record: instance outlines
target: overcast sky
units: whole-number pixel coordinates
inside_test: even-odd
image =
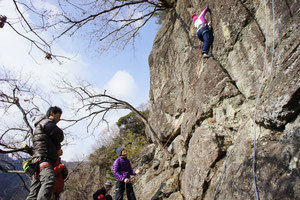
[[[61,103],[68,104],[68,96],[62,100],[60,94],[55,91],[55,77],[59,74],[66,77],[70,80],[74,81],[80,78],[93,84],[93,86],[101,91],[107,90],[107,93],[123,99],[135,106],[148,102],[150,78],[149,74],[148,59],[152,46],[155,35],[159,27],[152,20],[142,29],[141,36],[136,44],[134,53],[129,47],[124,51],[112,51],[103,55],[98,54],[96,48],[88,47],[87,40],[76,38],[78,39],[67,38],[57,43],[53,48],[53,53],[71,58],[73,60],[65,60],[61,66],[55,61],[46,60],[42,52],[31,47],[30,42],[19,36],[7,25],[2,29],[0,29],[0,54],[1,66],[26,75],[30,75],[31,79],[41,90],[47,94],[51,94],[52,103],[63,108],[66,105],[60,105]],[[86,130],[81,126],[80,130],[77,130],[72,133],[75,137],[69,138],[72,144],[64,147],[64,151],[63,160],[71,161],[90,154],[98,134],[89,137],[85,134]],[[12,0],[0,0],[0,15],[6,15],[9,22],[13,22],[16,18],[16,12]],[[115,121],[126,113],[121,112],[115,112],[108,118],[112,121]],[[55,6],[49,3],[51,1],[39,1],[41,6],[47,6],[54,10]],[[51,38],[46,33],[43,38]],[[25,13],[29,20],[31,16]],[[102,129],[106,128],[103,125]]]

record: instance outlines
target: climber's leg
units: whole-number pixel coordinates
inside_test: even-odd
[[[202,34],[204,42],[202,52],[202,54],[208,54],[211,43],[210,34],[210,32],[208,28],[206,28],[206,29],[202,31]]]
[[[202,41],[203,42],[204,41],[203,38],[201,29],[197,31],[197,35],[198,39]]]

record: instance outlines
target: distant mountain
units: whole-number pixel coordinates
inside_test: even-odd
[[[5,173],[0,171],[0,200],[25,200],[27,197],[29,191],[25,190],[24,184],[20,178],[20,175],[25,180],[26,186],[29,190],[30,186],[30,177],[29,177],[25,174],[21,174],[19,175],[15,173]],[[6,164],[6,162],[8,163],[12,163],[16,168],[16,170],[22,170],[22,164],[23,160],[14,160],[8,156],[6,155],[0,154],[0,160],[1,166],[6,168],[7,169],[12,169],[10,165]],[[62,161],[63,165],[64,164],[70,169],[77,165],[77,162],[68,162]]]
[[[30,184],[30,180],[28,176],[25,174],[19,175],[15,173],[8,173],[0,172],[0,200],[21,200],[26,199],[28,192],[24,187],[24,184],[20,178],[20,175],[25,180],[27,188],[29,188]],[[7,156],[2,154],[0,154],[1,166],[3,166],[4,161],[14,164],[15,167],[16,165],[16,170],[21,170],[22,168],[22,160],[14,160]],[[9,166],[10,165],[5,166],[8,168]]]
[[[78,165],[80,163],[76,162],[67,162],[63,160],[60,161],[69,169],[72,169]]]

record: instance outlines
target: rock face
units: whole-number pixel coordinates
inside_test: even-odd
[[[209,199],[256,199],[253,169],[254,134],[256,138],[256,156],[255,167],[257,193],[261,199],[300,199],[300,38],[300,0],[274,1],[274,14],[271,1],[253,0],[213,0],[177,0],[174,9],[170,10],[164,24],[156,35],[149,61],[151,79],[150,98],[151,105],[149,122],[163,144],[171,137],[167,148],[173,156],[170,160],[156,148],[155,159],[142,173],[135,183],[137,198],[142,200],[169,199],[184,199],[188,200]],[[211,22],[214,39],[210,52],[213,56],[206,60],[201,57],[200,41],[196,37],[191,18],[192,13],[199,13],[207,6],[211,7],[211,13],[207,13],[206,17]]]

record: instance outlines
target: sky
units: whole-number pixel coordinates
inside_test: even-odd
[[[54,54],[62,55],[73,59],[71,60],[64,60],[63,65],[53,61],[46,60],[42,52],[32,47],[31,43],[18,35],[7,25],[0,29],[0,54],[1,66],[24,75],[28,75],[37,87],[45,93],[50,95],[53,103],[63,108],[72,101],[72,97],[62,96],[55,90],[56,79],[58,74],[67,78],[73,82],[79,79],[86,80],[100,91],[107,90],[107,93],[127,101],[136,107],[148,101],[150,82],[148,59],[153,43],[155,35],[159,28],[154,22],[154,20],[150,20],[142,30],[139,38],[135,43],[135,50],[130,46],[123,51],[117,51],[113,50],[101,55],[92,47],[88,46],[88,42],[83,38],[65,38],[55,44],[52,50]],[[63,147],[64,154],[61,158],[66,161],[75,161],[84,157],[91,153],[99,136],[97,135],[107,127],[104,124],[93,136],[87,135],[83,123],[75,128],[69,130],[73,136],[67,139],[71,144]],[[8,22],[14,22],[16,18],[16,12],[12,0],[0,0],[0,15],[4,15],[8,17]],[[129,112],[117,111],[110,114],[109,119],[112,124],[122,116]],[[49,1],[43,0],[42,2],[55,11],[56,6]],[[24,12],[26,18],[33,20],[29,13]],[[43,32],[43,38],[49,38],[52,36]],[[21,29],[16,23],[14,27]]]

